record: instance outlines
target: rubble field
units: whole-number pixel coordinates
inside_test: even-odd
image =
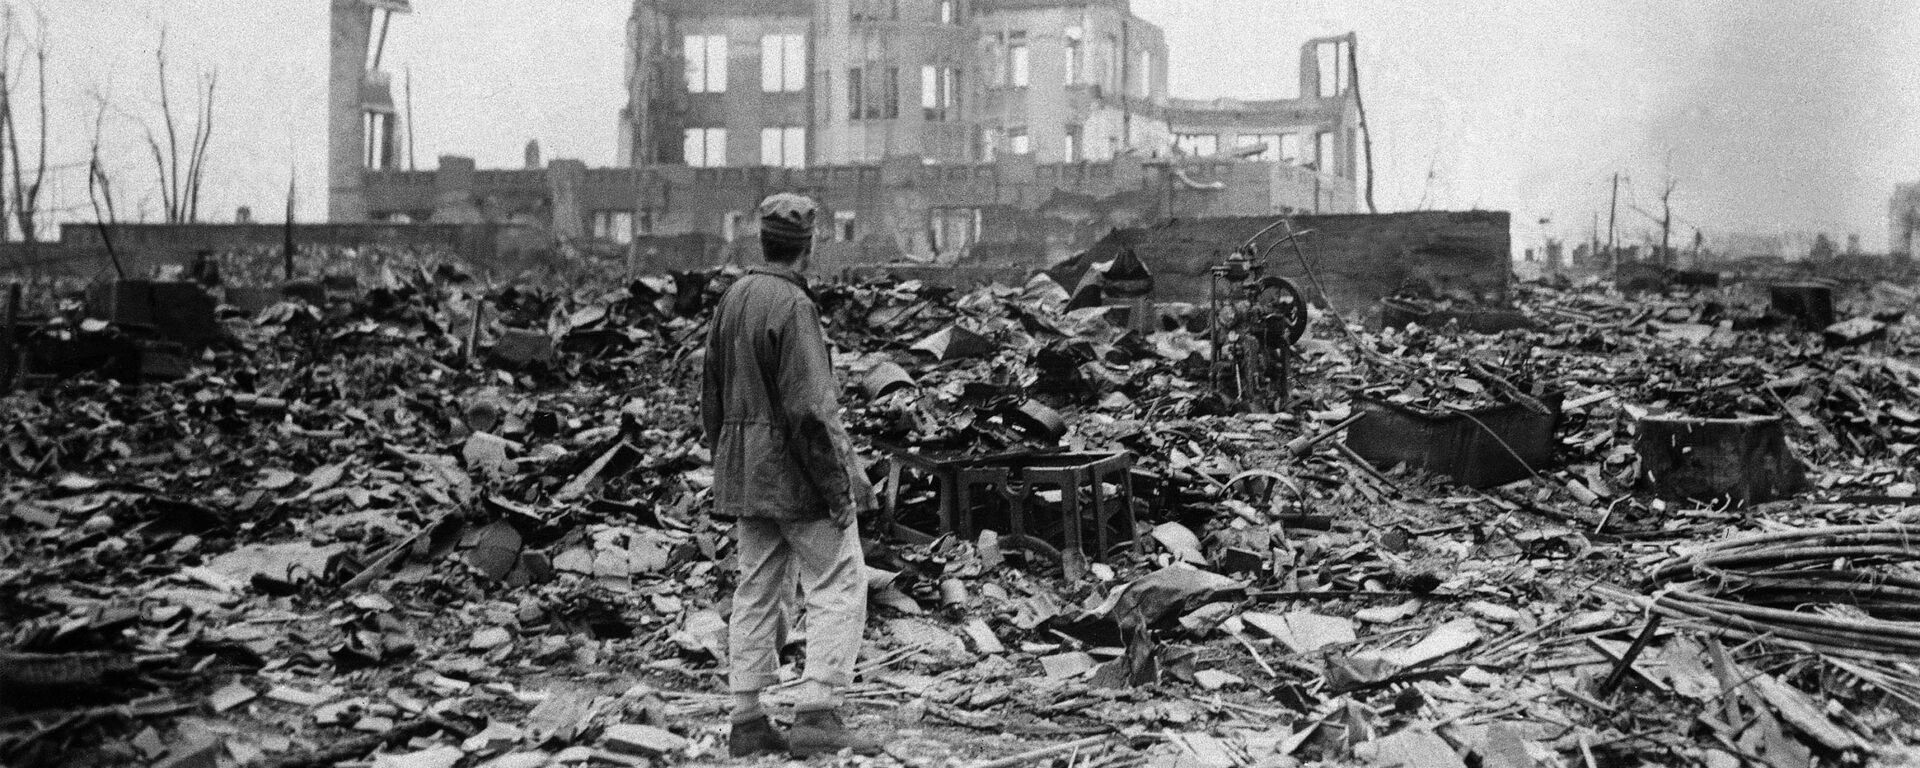
[[[1915,765],[1920,748],[1920,323],[1914,286],[1881,280],[1833,287],[1841,327],[1811,328],[1783,316],[1760,282],[1625,295],[1605,281],[1518,284],[1505,330],[1477,329],[1475,308],[1432,298],[1320,311],[1294,350],[1286,397],[1227,398],[1214,384],[1209,307],[1174,307],[1133,329],[1112,306],[1073,307],[1070,291],[1042,274],[1025,285],[958,290],[891,280],[816,286],[845,387],[846,420],[887,503],[865,518],[872,607],[858,683],[845,693],[858,729],[887,737],[888,755],[835,761],[861,765],[1110,768]],[[222,307],[219,339],[162,382],[87,375],[24,382],[0,406],[0,765],[373,766],[380,768],[703,765],[727,763],[725,666],[732,546],[707,497],[712,476],[697,424],[704,314],[736,270],[619,280],[609,269],[506,281],[477,279],[440,255],[365,249],[328,255],[327,301],[273,301],[254,312]],[[120,329],[50,295],[27,344],[108,343]],[[1124,471],[1025,490],[1021,472],[1104,460]],[[943,490],[940,473],[992,456],[993,489]],[[1450,433],[1435,463],[1377,458]],[[1358,425],[1404,423],[1405,431],[1366,436]]]

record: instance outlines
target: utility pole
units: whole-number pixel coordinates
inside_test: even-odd
[[[1617,172],[1613,175],[1608,230],[1607,243],[1608,265],[1617,268],[1617,256],[1615,234],[1616,229],[1619,183],[1620,178]]]
[[[411,82],[411,70],[410,65],[406,68],[404,79],[405,126],[407,161],[409,171],[417,170],[415,163],[415,131]]]
[[[1671,213],[1670,197],[1677,185],[1677,181],[1669,180],[1661,196],[1663,206],[1661,250],[1660,254],[1662,266],[1671,267],[1673,261],[1670,249],[1670,239],[1672,218]]]
[[[284,280],[289,281],[293,280],[295,269],[294,261],[295,247],[295,208],[297,177],[297,172],[291,174],[288,190],[283,233],[283,270]]]
[[[1597,259],[1599,252],[1598,213],[1597,210],[1593,212],[1592,221],[1592,227],[1590,231],[1590,259]]]

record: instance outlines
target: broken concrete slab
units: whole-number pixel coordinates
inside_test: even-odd
[[[664,729],[648,725],[624,723],[610,726],[605,730],[602,743],[608,750],[620,753],[655,757],[684,752],[689,744],[687,739]]]
[[[1356,637],[1352,622],[1344,618],[1297,611],[1282,615],[1248,611],[1239,617],[1244,623],[1284,644],[1291,651],[1297,653],[1311,652],[1327,646],[1352,642]]]
[[[1855,346],[1886,339],[1890,328],[1887,324],[1868,318],[1855,318],[1825,327],[1822,334],[1827,347],[1838,348]]]

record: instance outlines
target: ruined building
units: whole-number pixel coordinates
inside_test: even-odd
[[[1889,243],[1888,250],[1891,255],[1912,258],[1920,257],[1920,181],[1915,183],[1896,185],[1889,207]]]
[[[333,0],[330,218],[336,221],[520,222],[544,228],[559,239],[627,244],[669,266],[733,255],[750,244],[751,207],[770,191],[795,190],[817,197],[833,230],[819,257],[829,267],[891,261],[1041,263],[1078,252],[1112,228],[1177,217],[1352,212],[1359,196],[1359,113],[1352,87],[1352,35],[1308,41],[1301,50],[1300,98],[1256,101],[1176,99],[1166,91],[1170,54],[1162,30],[1132,14],[1128,0],[634,0],[628,26],[627,103],[618,109],[619,167],[592,169],[574,160],[550,159],[543,168],[480,170],[469,159],[445,155],[436,170],[400,170],[392,103],[380,65],[385,27],[410,7],[404,0]]]

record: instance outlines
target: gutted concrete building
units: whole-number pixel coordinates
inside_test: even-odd
[[[1888,251],[1892,255],[1910,258],[1920,257],[1920,181],[1910,184],[1896,185],[1889,207],[1889,230]]]
[[[409,0],[331,0],[328,118],[329,186],[329,218],[338,221],[363,221],[368,217],[363,183],[366,173],[399,168],[402,135],[391,87],[391,76],[381,67],[387,30],[395,14],[410,13]]]
[[[334,154],[334,221],[521,223],[544,227],[557,239],[633,244],[635,251],[705,242],[700,259],[751,247],[751,206],[766,193],[789,190],[812,194],[828,209],[833,230],[823,261],[844,265],[905,260],[944,263],[1012,260],[1037,265],[1083,250],[1108,229],[1181,216],[1259,216],[1285,212],[1344,213],[1356,208],[1356,108],[1346,68],[1352,37],[1311,41],[1302,48],[1301,98],[1255,102],[1202,102],[1170,98],[1166,84],[1171,55],[1162,30],[1134,15],[1127,0],[633,0],[627,31],[627,103],[618,110],[619,167],[594,169],[568,159],[529,169],[489,170],[458,156],[443,157],[436,171],[403,171],[367,152]],[[377,112],[364,97],[352,102],[340,81],[379,82],[378,53],[364,54],[393,10],[390,0],[335,0],[335,110]],[[336,118],[334,144],[363,146],[367,135]],[[1244,152],[1250,141],[1272,146]]]

